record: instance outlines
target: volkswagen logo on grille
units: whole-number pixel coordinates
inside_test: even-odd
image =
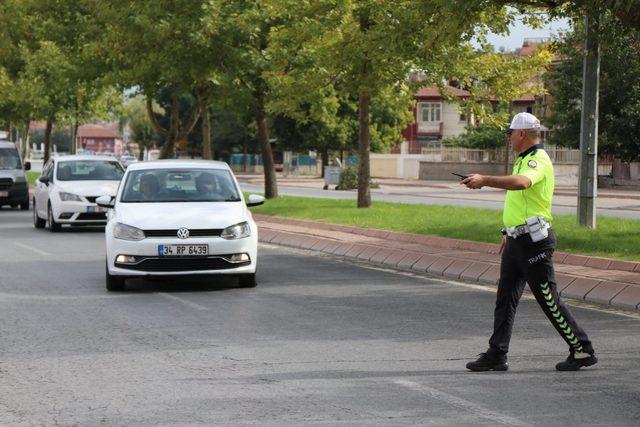
[[[183,227],[177,230],[177,237],[179,237],[181,239],[187,239],[189,236],[189,231],[187,228]]]

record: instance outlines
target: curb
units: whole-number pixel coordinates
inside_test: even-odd
[[[488,285],[497,286],[500,272],[500,264],[482,259],[481,253],[497,253],[498,245],[406,233],[400,233],[308,221],[258,215],[254,215],[255,220],[268,223],[260,225],[259,239],[261,242],[320,252],[331,255],[395,269]],[[635,311],[640,311],[640,274],[628,268],[636,267],[638,263],[558,253],[554,263],[576,266],[575,272],[568,273],[556,272],[556,279],[560,296],[612,308]],[[303,233],[278,230],[270,226],[278,224],[295,225],[317,230],[345,232],[367,237],[373,237],[383,240],[379,242],[351,242]],[[452,249],[481,252],[475,256],[467,256],[458,259],[452,254],[441,250],[435,253],[421,250],[414,245],[408,245],[404,248],[386,244],[395,240],[406,243],[416,243],[441,249]],[[589,270],[597,269],[601,271],[618,265],[622,267],[618,272],[624,272],[625,281],[606,280],[590,277]]]
[[[258,221],[307,227],[317,229],[343,232],[365,236],[411,243],[415,243],[449,249],[465,250],[497,254],[499,246],[498,244],[470,241],[443,237],[390,231],[370,228],[365,228],[281,217],[254,214],[254,219]],[[554,263],[585,267],[596,268],[602,270],[610,270],[632,272],[640,272],[640,262],[604,258],[567,253],[558,251],[554,253]]]

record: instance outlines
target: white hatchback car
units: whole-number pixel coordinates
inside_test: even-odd
[[[112,157],[84,156],[62,156],[51,158],[45,165],[41,175],[36,182],[33,198],[33,219],[35,228],[47,228],[53,232],[58,232],[63,224],[76,225],[106,225],[106,208],[97,206],[96,199],[102,195],[115,195],[124,171],[120,163]]]
[[[229,165],[223,162],[188,160],[161,160],[131,164],[126,171],[117,195],[113,198],[108,195],[97,199],[98,205],[109,208],[107,225],[105,229],[106,247],[106,288],[110,291],[124,291],[126,278],[180,275],[222,274],[239,276],[241,287],[254,287],[257,261],[258,229],[247,206],[264,204],[263,196],[252,195],[245,201]]]

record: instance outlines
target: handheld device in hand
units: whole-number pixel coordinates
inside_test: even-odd
[[[463,180],[467,178],[469,176],[465,175],[460,175],[462,174],[454,173],[452,171],[452,174],[460,178],[460,180]]]

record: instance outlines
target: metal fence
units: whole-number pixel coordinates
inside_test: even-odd
[[[464,162],[477,162],[500,163],[505,161],[506,150],[502,148],[498,149],[485,149],[483,150],[458,147],[452,147],[443,146],[439,147],[434,147],[422,148],[421,153],[425,161]],[[580,150],[560,148],[553,146],[546,146],[545,149],[549,155],[553,163],[560,164],[580,164]],[[510,149],[509,154],[509,160],[513,161],[515,156],[514,152]]]

